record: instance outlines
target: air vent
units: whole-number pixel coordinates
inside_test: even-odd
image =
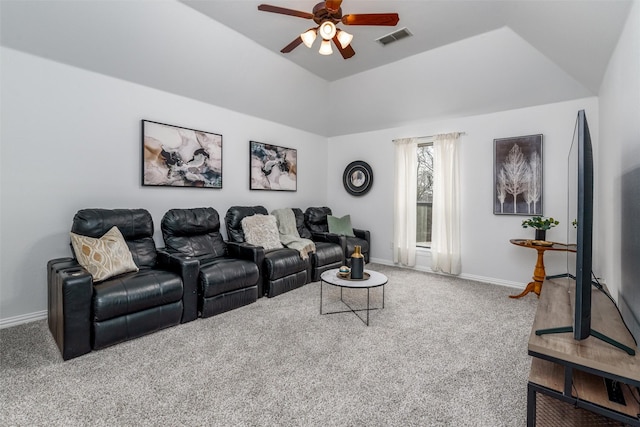
[[[381,37],[375,40],[385,46],[399,40],[413,35],[406,27],[393,32]]]

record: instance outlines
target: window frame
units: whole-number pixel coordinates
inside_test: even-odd
[[[422,242],[425,244],[419,244],[417,237],[418,231],[417,215],[416,217],[416,248],[420,250],[430,250],[431,246],[431,242]],[[420,149],[422,147],[429,146],[433,147],[434,139],[433,137],[427,137],[422,139],[417,145],[417,149]],[[418,209],[418,203],[421,203],[416,199],[416,209]],[[416,168],[416,176],[418,172]],[[431,206],[433,203],[431,201]]]

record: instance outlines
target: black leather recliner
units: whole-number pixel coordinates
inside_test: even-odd
[[[350,237],[329,233],[327,215],[332,215],[331,209],[327,207],[308,207],[304,214],[305,225],[308,227],[312,234],[313,241],[327,241],[338,242],[342,247],[346,262],[350,264],[350,259],[351,255],[354,251],[356,245],[361,246],[361,251],[364,257],[365,262],[368,263],[370,258],[370,231],[353,228],[354,237]]]
[[[268,215],[268,211],[262,206],[233,206],[228,209],[225,218],[229,249],[234,245],[240,246],[236,250],[253,250],[258,253],[255,261],[260,270],[261,280],[259,287],[259,298],[263,295],[273,297],[304,285],[309,281],[311,265],[310,261],[301,259],[299,252],[293,249],[285,248],[274,249],[265,251],[262,247],[252,245],[246,242],[241,222],[244,217],[257,214]]]
[[[77,212],[74,217],[71,232],[98,239],[114,226],[118,227],[125,240],[139,271],[122,274],[94,283],[91,274],[80,265],[75,258],[61,258],[48,261],[48,322],[50,330],[65,360],[168,327],[193,320],[197,317],[196,290],[197,260],[179,262],[178,258],[157,250],[153,238],[153,223],[151,215],[145,209],[85,209]]]
[[[313,282],[320,280],[320,276],[324,271],[341,267],[345,262],[345,257],[338,235],[332,242],[330,235],[326,241],[318,240],[314,241],[316,249],[315,253],[310,254],[311,264],[311,277],[309,280]],[[313,240],[312,234],[305,224],[304,219],[304,214],[300,208],[292,208],[296,219],[296,227],[300,237]]]
[[[212,208],[196,208],[192,209],[172,209],[165,214],[161,222],[161,228],[166,250],[170,253],[180,253],[188,257],[198,259],[199,269],[197,290],[198,294],[198,313],[204,318],[219,314],[255,302],[258,296],[259,268],[252,260],[257,258],[256,250],[240,252],[238,245],[229,246],[223,241],[220,231],[220,222],[218,212]]]

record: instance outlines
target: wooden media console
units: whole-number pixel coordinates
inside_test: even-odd
[[[640,375],[640,355],[631,335],[626,328],[614,303],[602,291],[592,288],[592,328],[635,350],[633,356],[592,336],[582,340],[575,340],[572,333],[536,335],[535,331],[573,324],[573,314],[575,282],[567,277],[544,282],[528,345],[528,352],[532,357],[532,361],[528,384],[527,411],[527,427],[536,426],[536,394],[540,393],[627,425],[640,427]],[[626,406],[610,400],[605,379],[615,380],[622,391]],[[564,425],[571,425],[566,419]]]

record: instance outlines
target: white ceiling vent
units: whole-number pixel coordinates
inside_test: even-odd
[[[383,36],[375,40],[385,46],[399,40],[413,35],[406,27]]]

